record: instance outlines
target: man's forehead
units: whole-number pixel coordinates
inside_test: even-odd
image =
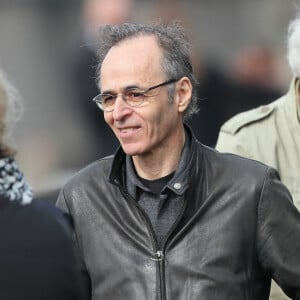
[[[118,77],[133,77],[142,73],[146,73],[158,75],[162,72],[161,65],[161,59],[162,53],[154,37],[152,36],[141,36],[128,39],[119,44],[111,48],[104,60],[100,72],[101,81],[108,77],[114,76],[114,80]]]
[[[109,50],[104,59],[103,63],[111,58],[115,59],[119,57],[134,58],[141,54],[142,57],[146,57],[152,55],[150,54],[157,55],[162,51],[159,46],[155,37],[151,35],[144,36],[136,36],[125,39],[114,46]]]

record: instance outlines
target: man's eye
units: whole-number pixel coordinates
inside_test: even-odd
[[[140,98],[144,96],[142,92],[141,91],[137,91],[136,90],[132,91],[129,91],[126,93],[127,97],[131,98],[132,99],[136,98]]]
[[[111,101],[114,100],[115,97],[113,95],[107,94],[103,94],[101,97],[103,103],[106,103]]]

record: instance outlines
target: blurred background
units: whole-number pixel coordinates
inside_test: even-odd
[[[201,141],[213,147],[221,124],[238,112],[273,101],[287,90],[291,75],[286,63],[286,38],[289,21],[295,17],[297,1],[267,0],[188,0],[182,1],[168,0],[0,0],[0,65],[20,92],[25,105],[25,110],[22,120],[16,125],[13,135],[13,141],[18,150],[17,160],[37,195],[46,195],[50,192],[56,192],[74,172],[90,162],[114,151],[117,145],[116,141],[104,123],[102,113],[90,100],[98,93],[95,84],[95,51],[96,47],[95,28],[100,24],[130,21],[148,23],[163,20],[179,19],[187,29],[194,44],[193,55],[195,72],[200,83],[199,90],[201,112],[189,122]]]

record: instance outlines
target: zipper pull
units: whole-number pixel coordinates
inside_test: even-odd
[[[162,261],[164,257],[164,255],[162,251],[160,250],[159,250],[155,253],[154,254],[154,258],[151,258],[152,260],[157,261]]]

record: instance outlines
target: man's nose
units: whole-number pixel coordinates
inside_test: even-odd
[[[132,112],[130,111],[132,111],[130,107],[123,98],[123,96],[122,94],[118,94],[115,100],[115,103],[113,112],[113,116],[115,120],[120,120],[124,118],[126,116]]]

